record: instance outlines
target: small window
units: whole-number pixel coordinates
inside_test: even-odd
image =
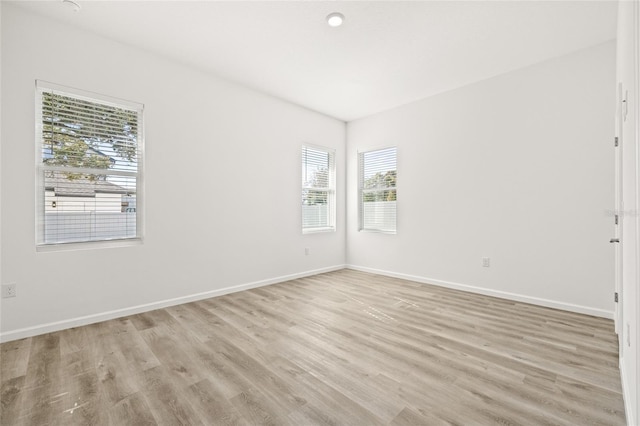
[[[302,233],[329,231],[335,231],[335,151],[331,149],[307,146],[302,146]]]
[[[41,245],[116,240],[141,238],[141,215],[142,125],[143,105],[37,81],[36,101],[37,115],[36,125],[37,161],[37,245]]]
[[[397,152],[396,147],[359,153],[359,231],[373,231],[389,233],[396,233],[397,172]]]

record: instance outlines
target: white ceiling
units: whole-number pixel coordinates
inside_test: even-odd
[[[76,13],[59,0],[20,2],[20,6],[128,44],[140,47],[214,73],[227,79],[343,120],[349,121],[615,38],[617,3],[612,1],[410,1],[273,1],[78,1],[82,9]],[[325,15],[337,10],[347,18],[343,27],[331,28],[326,25]]]

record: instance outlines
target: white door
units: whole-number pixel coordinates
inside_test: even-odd
[[[614,238],[611,240],[615,248],[615,296],[616,300],[615,307],[615,329],[620,341],[622,340],[623,308],[622,300],[623,294],[622,277],[623,267],[622,256],[623,242],[621,237],[624,217],[624,213],[622,185],[623,181],[622,142],[622,130],[623,120],[622,115],[623,107],[622,103],[623,97],[623,88],[622,83],[618,83],[616,117],[616,134],[614,146],[615,154],[615,205],[613,218],[614,234]],[[619,347],[622,348],[622,343]]]

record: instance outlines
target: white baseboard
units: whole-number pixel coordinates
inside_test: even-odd
[[[346,268],[356,270],[450,288],[480,294],[548,307],[611,319],[614,319],[614,312],[522,295],[440,280],[353,265],[336,265],[334,266],[287,275],[224,288],[136,306],[89,315],[0,333],[0,342],[5,342],[99,322],[167,307],[223,295],[291,280]]]
[[[0,343],[24,338],[75,327],[87,325],[126,316],[137,314],[162,308],[191,302],[251,289],[332,271],[344,269],[346,265],[336,265],[334,266],[287,275],[253,282],[195,294],[115,310],[54,322],[39,325],[0,333]]]
[[[629,377],[626,373],[626,371],[624,367],[624,363],[620,360],[619,366],[621,377],[623,399],[625,410],[626,424],[630,426],[637,425],[638,423],[635,418],[634,420],[633,411],[630,405],[638,402],[632,400],[630,396],[631,395],[629,386],[633,385],[629,381]]]
[[[600,309],[534,297],[519,294],[488,289],[480,287],[435,279],[401,273],[382,270],[354,265],[347,265],[346,268],[366,272],[428,284],[490,296],[521,302],[547,307],[578,313],[610,319],[614,319],[614,312]]]

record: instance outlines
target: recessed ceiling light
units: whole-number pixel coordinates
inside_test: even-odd
[[[329,14],[326,19],[329,26],[333,27],[337,27],[342,25],[345,19],[344,15],[340,13],[336,12]]]
[[[62,0],[63,4],[67,5],[69,8],[73,9],[74,12],[78,12],[81,8],[80,4],[72,0]]]

